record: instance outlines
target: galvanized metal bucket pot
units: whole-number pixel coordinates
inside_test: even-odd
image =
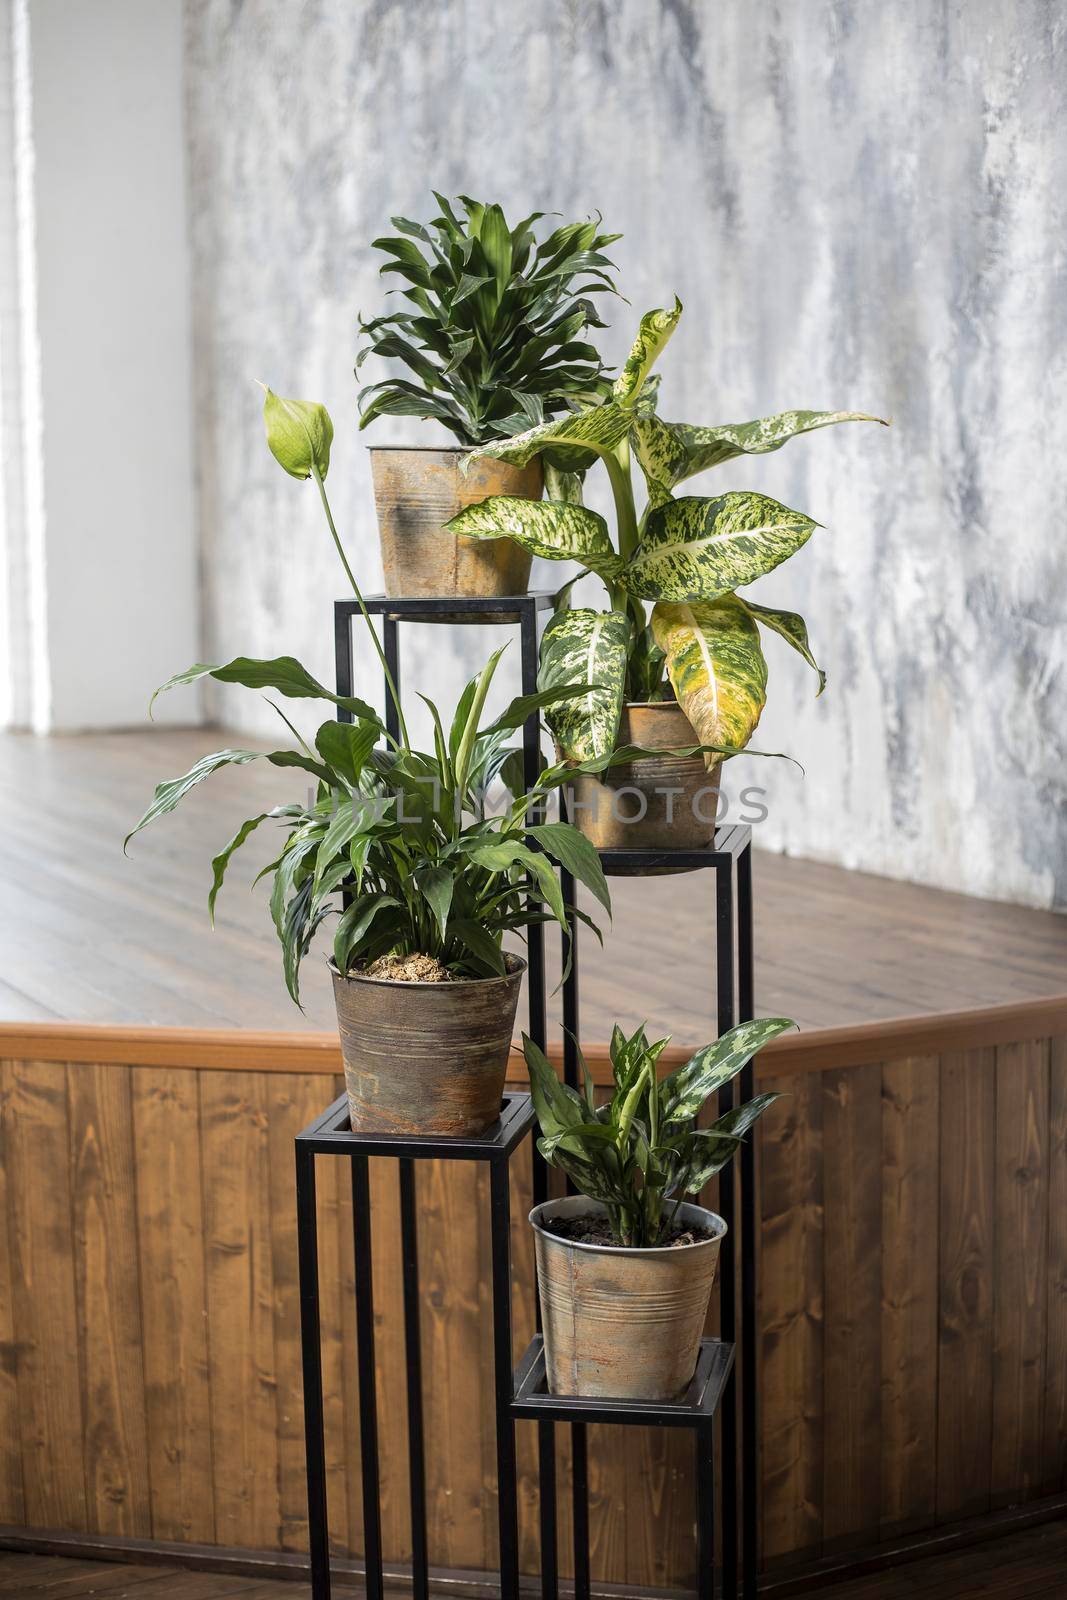
[[[499,1118],[519,994],[526,963],[519,956],[507,955],[507,976],[442,983],[423,983],[371,978],[355,974],[344,978],[330,960],[352,1129],[357,1131],[472,1136],[482,1133]]]
[[[371,447],[370,452],[386,592],[388,597],[479,597],[521,595],[527,593],[532,555],[508,539],[480,540],[458,537],[443,530],[443,525],[466,506],[497,494],[540,500],[544,476],[539,459],[522,468],[488,458],[478,458],[464,474],[459,467],[466,450]]]
[[[601,776],[577,775],[573,785],[573,821],[598,849],[645,850],[696,849],[710,845],[715,833],[721,765],[707,772],[702,755],[690,757],[667,756],[643,759],[610,769]],[[683,748],[701,743],[699,737],[676,701],[625,704],[616,745],[631,744],[650,749]]]
[[[551,1393],[596,1398],[672,1399],[684,1392],[695,1370],[721,1242],[727,1228],[722,1218],[698,1206],[684,1203],[678,1208],[678,1221],[709,1236],[691,1245],[645,1249],[583,1244],[562,1239],[544,1228],[546,1219],[604,1214],[605,1207],[580,1195],[542,1203],[529,1214],[535,1235],[537,1272],[545,1345],[547,1383]]]

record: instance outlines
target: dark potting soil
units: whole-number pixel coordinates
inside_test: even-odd
[[[566,1241],[584,1244],[619,1247],[606,1217],[596,1214],[590,1214],[585,1216],[546,1219],[542,1225],[547,1232]],[[708,1231],[677,1225],[666,1239],[657,1248],[685,1246],[701,1242],[712,1236]]]

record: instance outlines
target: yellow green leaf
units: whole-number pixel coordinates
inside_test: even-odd
[[[756,624],[744,606],[731,594],[715,600],[690,604],[658,603],[653,609],[651,623],[656,642],[665,653],[668,674],[679,703],[703,744],[744,748],[759,722],[766,697],[767,669]],[[711,770],[721,758],[708,753],[704,760]]]

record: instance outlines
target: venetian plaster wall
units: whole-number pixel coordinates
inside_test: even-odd
[[[864,408],[893,417],[893,430],[856,427],[818,434],[760,462],[730,464],[704,484],[765,489],[825,524],[798,558],[756,588],[758,599],[803,610],[831,683],[820,701],[800,660],[770,640],[771,698],[756,743],[796,754],[808,771],[747,759],[732,778],[770,790],[760,843],[883,873],[1035,904],[1067,904],[1067,699],[1065,695],[1067,318],[1067,9],[1038,0],[904,0],[892,6],[828,0],[657,0],[186,0],[199,494],[208,658],[289,650],[327,677],[331,670],[330,598],[342,590],[312,494],[275,468],[262,443],[254,378],[329,404],[338,428],[330,490],[364,580],[379,580],[365,442],[426,438],[419,425],[382,424],[360,440],[353,429],[355,321],[381,301],[369,242],[392,212],[423,213],[432,186],[500,198],[517,215],[541,206],[579,215],[597,207],[624,236],[616,254],[632,308],[617,307],[609,349],[618,356],[637,313],[678,291],[687,315],[664,361],[663,414],[688,421],[733,421],[792,406]],[[426,632],[410,673],[445,696],[482,654],[483,641]],[[262,731],[273,715],[237,693],[216,704],[225,717]]]

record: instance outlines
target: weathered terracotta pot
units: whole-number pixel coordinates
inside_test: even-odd
[[[546,1219],[603,1214],[605,1207],[578,1194],[567,1199],[547,1201],[532,1211],[548,1388],[554,1394],[602,1398],[672,1399],[684,1392],[695,1370],[725,1222],[717,1215],[691,1203],[678,1206],[678,1222],[708,1233],[708,1237],[690,1245],[644,1249],[583,1244],[562,1239],[545,1230]]]
[[[352,1129],[404,1134],[479,1135],[499,1118],[520,989],[526,963],[516,956],[507,955],[508,976],[443,983],[421,983],[371,978],[355,974],[344,978],[330,960]]]
[[[578,774],[573,783],[572,820],[598,849],[645,850],[696,849],[709,845],[714,838],[721,764],[707,772],[702,755],[690,757],[667,756],[643,759],[608,770],[601,778]],[[676,701],[625,704],[616,743],[654,749],[683,748],[701,743],[691,724]]]
[[[543,470],[539,459],[522,468],[488,458],[474,460],[465,474],[459,469],[465,450],[371,447],[370,452],[386,593],[390,597],[472,597],[522,595],[527,592],[533,556],[509,539],[480,540],[458,537],[443,530],[443,524],[465,507],[495,494],[540,499],[543,487]]]

